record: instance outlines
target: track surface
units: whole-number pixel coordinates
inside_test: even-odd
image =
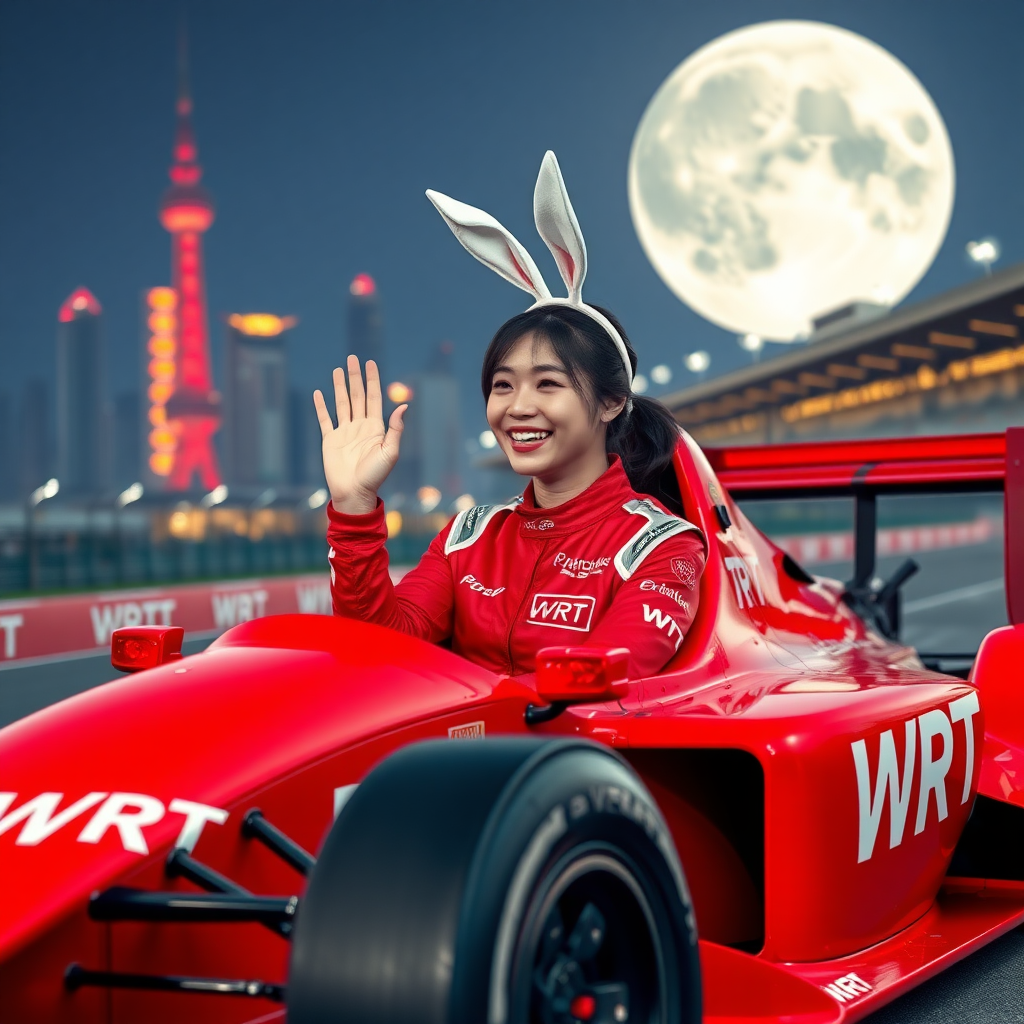
[[[1002,543],[996,543],[915,555],[922,571],[904,587],[903,639],[925,653],[974,652],[987,631],[1007,622],[1002,585]],[[1018,929],[865,1019],[874,1024],[1024,1024],[1024,929]],[[110,680],[114,676],[107,655],[97,655],[0,671],[0,727],[52,703]],[[816,565],[809,568],[817,574],[846,579],[852,574],[850,565]],[[879,561],[878,574],[885,579],[903,559],[887,558]],[[183,653],[191,654],[203,649],[209,640],[186,642]]]

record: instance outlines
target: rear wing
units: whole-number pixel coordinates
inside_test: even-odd
[[[855,507],[854,587],[866,585],[875,571],[876,499],[879,494],[948,493],[1004,491],[1004,565],[1008,616],[1011,623],[1024,622],[1024,427],[1013,427],[1002,433],[911,438],[817,442],[711,449],[704,451],[719,480],[735,499],[766,499],[853,496]]]

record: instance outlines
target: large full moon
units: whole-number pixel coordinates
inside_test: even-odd
[[[808,335],[814,317],[859,299],[893,305],[906,295],[930,266],[946,234],[954,198],[954,158],[943,120],[925,89],[906,67],[881,47],[851,32],[816,22],[776,21],[746,27],[723,36],[698,50],[674,70],[649,103],[637,130],[630,155],[629,198],[635,228],[652,265],[677,296],[708,319],[730,330],[784,341]]]

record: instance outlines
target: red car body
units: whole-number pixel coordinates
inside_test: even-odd
[[[809,578],[744,516],[733,497],[1005,488],[1009,524],[1024,493],[1024,430],[1002,435],[732,449],[703,453],[685,437],[674,459],[684,513],[704,531],[710,548],[695,622],[674,661],[658,676],[633,680],[621,701],[575,705],[541,725],[526,725],[523,712],[538,694],[524,683],[494,675],[442,649],[371,625],[324,616],[274,616],[233,627],[205,651],[82,693],[0,730],[0,979],[5,1021],[274,1020],[286,1011],[266,1001],[63,985],[69,963],[103,971],[286,980],[288,944],[263,926],[97,922],[86,914],[91,893],[114,885],[195,891],[187,880],[167,881],[163,864],[175,844],[252,892],[302,895],[304,878],[240,831],[241,818],[253,807],[309,851],[317,849],[342,800],[374,765],[400,746],[426,738],[472,739],[526,732],[589,738],[617,749],[639,773],[668,821],[693,895],[700,941],[705,1021],[853,1021],[1024,921],[1024,873],[994,869],[983,877],[950,871],[970,817],[983,798],[987,814],[1024,814],[1024,699],[1015,674],[1024,655],[1024,625],[999,628],[985,638],[968,680],[925,669],[915,652],[868,630],[833,581]],[[1011,622],[1024,621],[1024,550],[1008,531],[1005,573]]]

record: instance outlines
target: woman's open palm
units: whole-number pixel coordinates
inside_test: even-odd
[[[325,475],[335,509],[343,513],[358,514],[371,511],[376,507],[377,493],[397,461],[406,405],[401,405],[391,414],[387,431],[383,423],[381,386],[378,368],[372,359],[367,361],[365,388],[357,356],[349,355],[347,362],[348,387],[343,369],[335,368],[333,377],[338,425],[335,427],[321,390],[314,391],[314,402],[322,434],[322,446]]]

